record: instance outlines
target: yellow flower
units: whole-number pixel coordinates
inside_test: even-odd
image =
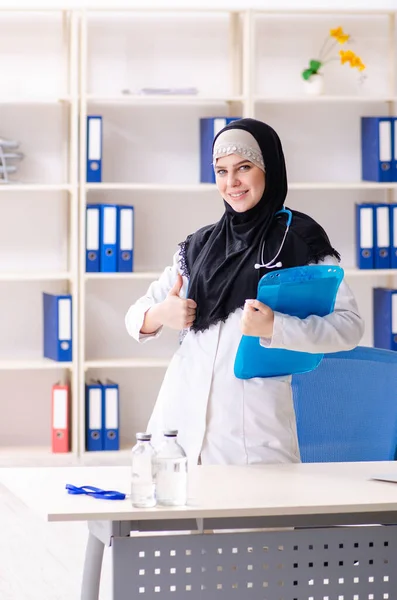
[[[329,63],[333,61],[338,61],[337,44],[345,44],[351,37],[350,35],[344,32],[343,28],[341,26],[329,30],[329,33],[326,37],[318,55],[315,59],[311,59],[307,68],[302,71],[301,75],[304,80],[307,81],[321,69]],[[340,62],[342,65],[347,64],[352,68],[354,68],[361,72],[365,70],[366,66],[362,61],[360,57],[355,54],[352,50],[344,50],[340,49],[339,54]],[[361,76],[361,80],[363,80],[365,76]]]
[[[350,37],[350,35],[349,34],[345,34],[342,27],[338,27],[338,28],[330,30],[330,36],[336,39],[339,44],[343,44],[347,42]]]
[[[350,50],[347,51],[341,50],[339,52],[341,59],[341,63],[342,65],[348,62],[350,63],[353,57],[353,52]]]
[[[364,63],[361,62],[361,58],[359,56],[355,56],[351,61],[350,66],[354,68],[355,67],[360,71],[364,71],[365,67]]]
[[[346,51],[340,50],[339,52],[341,59],[341,64],[349,63],[352,68],[356,68],[360,71],[362,71],[366,68],[364,64],[361,60],[354,52],[350,50]]]

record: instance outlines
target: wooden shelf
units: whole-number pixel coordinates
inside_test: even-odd
[[[84,364],[85,370],[89,369],[100,368],[167,368],[170,362],[170,359],[152,358],[145,359],[137,358],[131,358],[129,359],[102,359],[86,361]]]
[[[340,103],[344,104],[349,103],[349,104],[360,103],[373,103],[396,102],[397,98],[393,96],[381,96],[377,97],[365,96],[349,96],[327,95],[311,96],[307,95],[297,96],[282,96],[278,97],[264,96],[259,95],[254,97],[254,101],[257,103],[282,104],[315,104]]]
[[[155,280],[159,278],[161,274],[161,271],[157,272],[142,272],[120,273],[86,273],[85,276],[86,280],[121,280],[125,279],[130,280]],[[345,275],[350,277],[357,276],[380,276],[397,275],[397,269],[360,269],[352,267],[344,269]],[[1,282],[1,275],[0,280]]]
[[[234,96],[229,97],[223,96],[216,97],[200,95],[160,95],[138,94],[122,94],[114,96],[106,96],[86,95],[87,102],[91,104],[113,104],[118,105],[122,104],[138,106],[149,106],[153,105],[157,106],[173,104],[182,105],[214,105],[232,103],[242,103],[246,99],[242,96]]]
[[[129,466],[131,462],[131,450],[134,445],[133,441],[130,446],[123,447],[118,451],[104,451],[92,452],[84,451],[81,456],[81,461],[82,465],[87,466],[104,465],[109,466],[124,465]]]
[[[158,278],[161,274],[161,272],[130,272],[118,273],[120,272],[112,273],[99,272],[95,273],[85,273],[85,280],[121,280],[125,279],[130,280],[153,280]]]
[[[287,16],[294,15],[331,15],[335,14],[342,15],[361,15],[365,16],[378,15],[393,15],[396,11],[392,9],[389,10],[385,9],[379,9],[375,8],[367,9],[346,8],[336,7],[335,8],[327,7],[299,8],[293,9],[287,8],[267,8],[254,10],[257,15],[266,15],[268,14],[281,15],[285,14]]]
[[[290,183],[288,186],[289,190],[369,190],[378,189],[380,190],[397,189],[397,182],[385,183],[361,181],[356,182],[302,182]]]
[[[23,282],[24,281],[46,281],[67,280],[71,280],[71,273],[67,272],[51,272],[30,271],[26,272],[0,272],[0,282],[5,281]]]
[[[20,106],[26,105],[30,106],[39,105],[45,105],[68,104],[73,101],[77,101],[77,97],[73,99],[71,96],[65,96],[61,97],[51,96],[36,97],[32,96],[9,96],[11,97],[4,96],[0,97],[0,105],[5,105]]]
[[[17,447],[11,446],[13,447],[0,447],[0,467],[23,466],[60,466],[73,465],[77,464],[77,458],[76,454],[71,452],[67,453],[52,453],[50,446],[36,447],[38,446],[31,447],[25,446]]]
[[[68,184],[36,184],[32,183],[28,184],[18,183],[7,183],[9,184],[0,183],[0,193],[33,192],[48,192],[61,191],[72,192],[72,186]]]
[[[188,184],[184,185],[172,184],[138,183],[104,182],[102,183],[90,183],[86,184],[86,190],[92,191],[97,190],[122,191],[173,192],[183,193],[202,192],[215,192],[217,189],[215,184]],[[397,189],[397,182],[384,183],[363,181],[351,182],[331,182],[323,181],[321,182],[292,182],[288,184],[289,190],[366,190],[378,189],[381,190]]]
[[[176,184],[158,184],[152,183],[104,182],[102,183],[90,183],[86,184],[86,190],[105,190],[114,191],[118,190],[123,191],[146,191],[150,192],[154,191],[187,193],[196,192],[213,192],[217,190],[215,184],[188,184],[184,185]]]
[[[378,276],[378,277],[385,276],[390,276],[397,275],[397,269],[367,269],[349,268],[345,268],[344,271],[346,277],[364,277],[373,276],[371,277]]]
[[[160,270],[159,272],[142,272],[120,273],[86,273],[85,280],[121,280],[125,279],[130,280],[155,280],[159,278],[161,274]],[[351,277],[360,276],[358,277],[373,276],[382,276],[397,275],[397,269],[360,269],[353,267],[349,267],[344,270],[345,275]]]
[[[149,280],[153,280],[158,279],[161,274],[160,270],[159,272],[142,272],[120,273],[86,273],[86,280],[120,280],[124,279]],[[360,269],[352,267],[344,269],[344,271],[346,276],[376,276],[397,275],[397,269]]]
[[[28,359],[24,360],[18,359],[4,360],[0,359],[0,370],[44,370],[67,369],[71,369],[74,363],[70,362],[57,362],[49,359],[43,358],[42,359],[30,360]]]

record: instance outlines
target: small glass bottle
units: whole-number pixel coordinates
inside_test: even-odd
[[[156,451],[153,459],[154,463],[154,474],[156,486],[156,497],[158,505],[173,506],[184,506],[187,502],[187,473],[188,461],[184,450],[177,440],[178,431],[174,430],[164,431],[164,441]]]
[[[151,442],[151,434],[145,433],[136,433],[137,444],[132,448],[131,457],[131,464],[132,468],[131,477],[131,502],[134,507],[145,508],[154,507],[156,504],[155,485],[153,475],[153,457],[155,452]]]

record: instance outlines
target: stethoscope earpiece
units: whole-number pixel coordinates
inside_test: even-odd
[[[292,219],[292,212],[288,209],[283,208],[283,209],[275,213],[275,216],[279,214],[286,214],[287,218],[286,229],[279,249],[273,259],[266,264],[263,264],[264,254],[265,241],[262,242],[261,249],[261,256],[262,264],[255,263],[254,268],[256,269],[265,268],[269,269],[282,267],[282,262],[278,261],[277,263],[273,264],[280,254],[284,245],[290,226]]]

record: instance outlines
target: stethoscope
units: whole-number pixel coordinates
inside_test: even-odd
[[[260,255],[261,259],[261,264],[257,263],[254,266],[255,269],[263,268],[267,268],[269,269],[282,267],[282,262],[279,261],[275,263],[282,250],[291,224],[292,218],[292,212],[288,209],[284,208],[276,212],[274,216],[281,214],[287,214],[286,228],[280,247],[277,253],[272,260],[265,264],[263,263],[264,259],[265,240],[262,241],[261,246],[261,251]]]

